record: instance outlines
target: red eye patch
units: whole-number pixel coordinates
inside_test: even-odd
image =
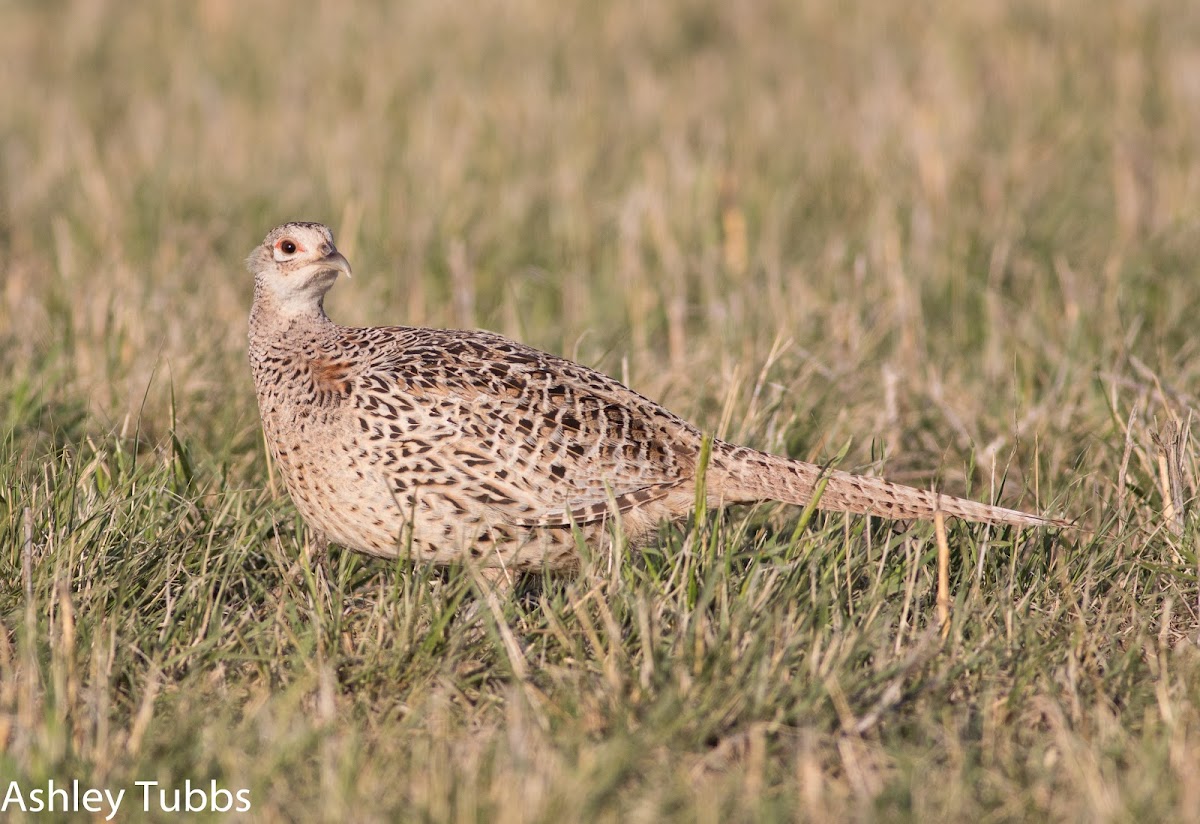
[[[284,238],[276,242],[275,248],[287,255],[305,251],[304,247],[299,243],[289,238]]]

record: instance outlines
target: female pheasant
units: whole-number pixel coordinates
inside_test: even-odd
[[[647,541],[662,521],[683,518],[694,505],[703,434],[684,420],[604,374],[491,333],[408,327],[347,328],[326,316],[322,300],[341,272],[350,277],[351,268],[324,224],[291,222],[273,229],[246,260],[256,284],[249,326],[249,353],[266,440],[294,502],[309,525],[327,539],[352,549],[389,558],[402,554],[442,565],[473,556],[483,567],[571,569],[579,563],[576,532],[593,545],[605,544],[615,515],[632,546]],[[819,507],[900,519],[931,518],[936,509],[968,520],[1027,526],[1065,526],[1065,522],[859,476],[713,439],[705,486],[709,506],[772,500],[807,505],[821,479],[825,484]]]

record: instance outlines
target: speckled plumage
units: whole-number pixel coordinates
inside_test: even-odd
[[[446,564],[470,556],[486,567],[571,569],[579,563],[575,529],[591,544],[602,545],[611,533],[613,513],[619,513],[622,533],[635,546],[651,536],[662,521],[684,517],[693,506],[702,432],[666,409],[599,372],[490,333],[407,327],[347,328],[335,324],[324,314],[323,298],[340,273],[351,274],[327,227],[313,223],[290,223],[273,229],[246,262],[256,280],[249,332],[249,352],[267,444],[298,510],[314,529],[336,544],[380,556],[407,554],[424,561]],[[715,440],[705,480],[709,505],[775,500],[804,505],[821,476],[827,480],[820,507],[901,519],[930,518],[935,509],[970,520],[1019,525],[1063,525],[1059,521],[836,471]]]

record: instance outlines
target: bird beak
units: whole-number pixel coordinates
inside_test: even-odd
[[[352,277],[352,269],[347,259],[339,252],[335,250],[322,258],[321,263],[331,270],[339,271],[344,274],[349,278]]]

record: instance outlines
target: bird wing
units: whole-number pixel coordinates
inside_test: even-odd
[[[385,387],[417,410],[403,435],[441,444],[437,452],[480,488],[477,499],[523,513],[515,522],[525,526],[562,526],[589,523],[664,497],[694,476],[701,434],[682,419],[602,373],[490,333],[397,327],[346,330],[374,352],[359,379]]]
[[[574,525],[583,525],[602,521],[611,516],[614,511],[623,514],[633,509],[662,499],[681,487],[685,481],[647,486],[619,495],[614,495],[611,500],[589,501],[579,503],[571,507],[553,507],[542,512],[535,518],[517,518],[512,522],[523,527],[568,527]]]

